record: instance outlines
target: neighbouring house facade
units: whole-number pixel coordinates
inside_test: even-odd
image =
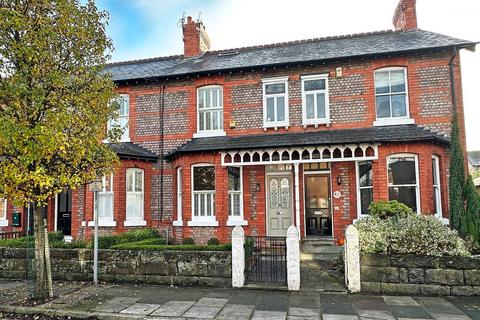
[[[51,200],[47,209],[49,227],[77,238],[90,238],[96,203],[102,233],[123,232],[131,228],[147,226],[157,228],[177,241],[190,236],[201,244],[213,237],[228,243],[232,227],[242,224],[247,235],[284,236],[288,227],[293,224],[299,227],[302,238],[314,236],[341,240],[347,225],[367,214],[370,202],[380,200],[399,200],[419,213],[432,214],[448,222],[448,190],[449,134],[453,112],[458,114],[463,145],[465,140],[459,49],[474,49],[475,43],[417,29],[415,0],[400,0],[393,19],[395,30],[216,51],[208,51],[210,41],[202,23],[189,18],[183,22],[184,55],[109,64],[106,71],[111,73],[121,99],[118,123],[126,128],[121,141],[111,145],[122,161],[114,174],[103,177],[103,188],[96,199],[86,186],[74,191],[66,191]],[[31,226],[27,208],[15,208],[6,200],[0,226],[7,231]],[[15,212],[22,212],[18,228],[11,224]]]

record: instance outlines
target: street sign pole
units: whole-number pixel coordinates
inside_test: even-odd
[[[94,253],[93,280],[95,285],[99,284],[98,283],[98,191],[95,191],[94,194],[95,201],[94,222]]]

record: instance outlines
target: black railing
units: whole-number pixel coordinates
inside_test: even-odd
[[[246,238],[245,247],[245,277],[247,283],[269,283],[284,284],[287,282],[286,275],[286,238],[282,237],[251,236]]]
[[[10,232],[0,232],[0,239],[10,239],[22,237],[24,236],[24,232],[22,231],[14,231]]]

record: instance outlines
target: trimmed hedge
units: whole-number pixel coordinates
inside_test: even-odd
[[[184,244],[176,245],[169,245],[163,244],[157,245],[153,244],[147,245],[149,244],[128,243],[120,244],[112,248],[118,250],[142,250],[165,251],[231,251],[231,244],[211,245],[188,245]]]
[[[104,236],[99,236],[98,241],[99,249],[108,249],[112,248],[117,245],[125,243],[131,243],[145,240],[150,239],[161,239],[158,230],[151,228],[143,228],[141,229],[137,229],[116,235]],[[90,241],[88,247],[93,248],[93,241]]]
[[[62,248],[67,249],[82,248],[86,248],[86,243],[80,241],[76,241],[69,243],[63,242],[63,234],[60,232],[53,232],[49,234],[49,248]],[[10,239],[0,239],[0,247],[19,248],[34,248],[35,241],[33,236],[28,236],[24,237]]]

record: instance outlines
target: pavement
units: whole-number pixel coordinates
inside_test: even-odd
[[[294,292],[245,289],[190,287],[174,287],[150,285],[123,285],[103,284],[96,286],[87,283],[75,282],[58,282],[54,284],[56,298],[46,303],[35,305],[28,298],[33,291],[33,283],[25,281],[1,281],[0,286],[0,313],[42,314],[83,319],[137,319],[155,320],[166,319],[289,319],[293,320],[308,319],[341,320],[368,319],[426,319],[449,320],[480,319],[480,297],[426,297],[388,296],[310,291]]]

